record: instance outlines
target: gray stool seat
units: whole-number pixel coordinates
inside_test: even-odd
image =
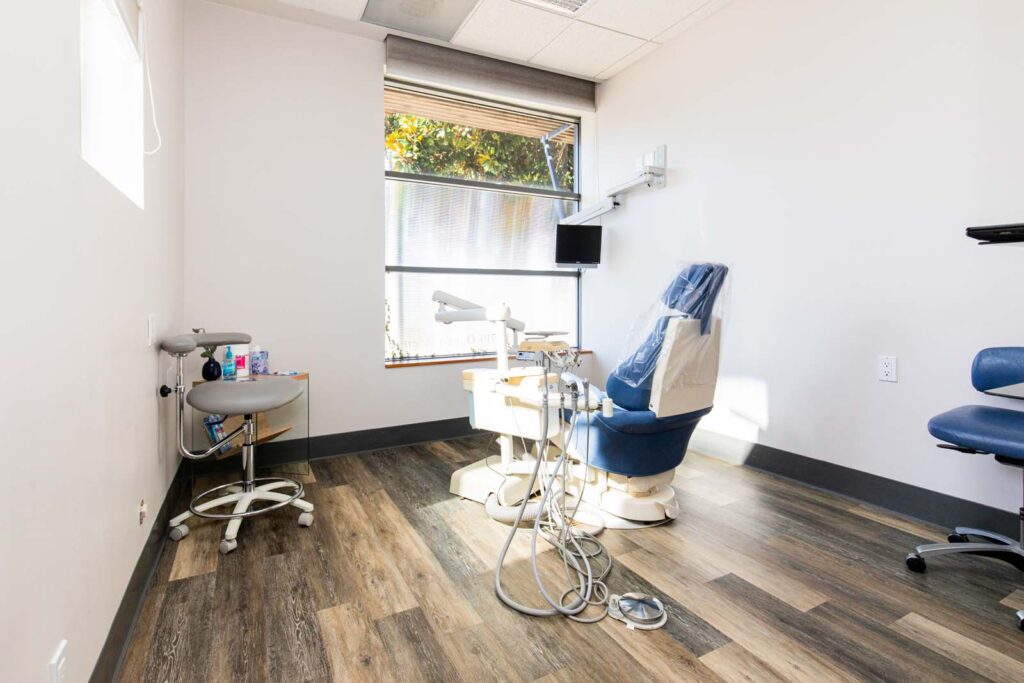
[[[240,415],[253,414],[274,409],[292,402],[302,394],[304,389],[301,383],[289,378],[264,376],[258,376],[239,380],[206,382],[192,389],[187,395],[187,401],[192,407],[207,413],[227,415]]]

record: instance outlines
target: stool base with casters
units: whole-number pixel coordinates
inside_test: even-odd
[[[185,521],[194,516],[228,521],[219,550],[224,555],[237,548],[237,534],[244,519],[286,507],[299,508],[298,525],[309,528],[313,522],[314,505],[303,499],[304,489],[301,483],[285,477],[256,478],[255,474],[256,428],[255,415],[290,403],[302,394],[303,388],[291,379],[260,376],[245,380],[208,382],[195,387],[186,397],[194,409],[213,414],[244,415],[242,424],[207,450],[200,452],[192,452],[184,446],[184,405],[186,398],[183,371],[183,358],[198,346],[213,347],[222,344],[249,343],[249,336],[237,333],[215,335],[201,333],[174,337],[163,342],[162,348],[177,359],[177,379],[174,391],[177,397],[178,452],[187,459],[201,459],[210,456],[239,435],[243,435],[242,456],[242,480],[214,487],[193,497],[187,510],[169,521],[169,537],[177,542],[190,532]],[[165,386],[160,389],[160,396],[169,396],[173,391]],[[230,510],[216,510],[231,505]]]

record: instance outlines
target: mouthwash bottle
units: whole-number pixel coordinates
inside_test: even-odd
[[[233,354],[231,346],[227,346],[224,359],[222,371],[222,376],[224,380],[234,380],[236,377],[236,360]]]

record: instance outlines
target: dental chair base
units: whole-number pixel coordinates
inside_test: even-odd
[[[676,503],[676,492],[670,485],[674,477],[674,471],[664,472],[654,476],[630,477],[586,467],[580,463],[573,463],[573,479],[568,484],[566,492],[570,495],[578,497],[582,494],[582,500],[600,509],[605,525],[610,528],[632,528],[665,522],[678,517],[680,510]]]
[[[490,456],[453,472],[450,482],[450,493],[483,504],[492,495],[497,495],[499,505],[506,506],[513,505],[522,500],[526,494],[530,476],[528,472],[524,473],[514,471],[532,465],[532,461],[516,460],[511,471],[503,474],[501,460],[498,456]],[[534,492],[539,491],[539,485],[535,483]]]

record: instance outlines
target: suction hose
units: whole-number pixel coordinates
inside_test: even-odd
[[[553,475],[544,490],[538,506],[531,505],[528,495],[524,496],[522,503],[516,507],[511,528],[499,555],[495,572],[495,591],[498,598],[507,606],[523,614],[539,617],[561,615],[580,622],[591,622],[598,621],[607,615],[607,589],[602,580],[610,569],[610,562],[600,575],[596,576],[589,560],[590,554],[584,551],[571,529],[556,539],[545,536],[559,550],[568,571],[570,564],[577,576],[578,586],[572,586],[555,599],[548,593],[542,581],[537,563],[537,538],[540,534],[543,511],[550,502],[555,476]],[[534,515],[531,539],[531,562],[535,581],[549,608],[535,608],[517,602],[505,593],[501,578],[504,563],[513,540],[529,509],[539,509]],[[546,443],[541,447],[525,491],[532,492],[537,481],[546,448]],[[590,604],[604,604],[606,608],[600,616],[588,620],[579,616]],[[546,387],[542,404],[542,435],[546,438],[549,422],[548,397]],[[566,455],[563,450],[552,471],[557,472],[566,465]],[[564,599],[574,592],[577,597],[566,605]],[[603,589],[603,597],[595,596],[595,586]],[[597,539],[592,539],[599,548],[598,555],[605,550]],[[575,547],[571,550],[565,543],[566,538]],[[558,522],[564,524],[566,520],[559,517]],[[564,496],[564,491],[559,490],[557,495]]]

